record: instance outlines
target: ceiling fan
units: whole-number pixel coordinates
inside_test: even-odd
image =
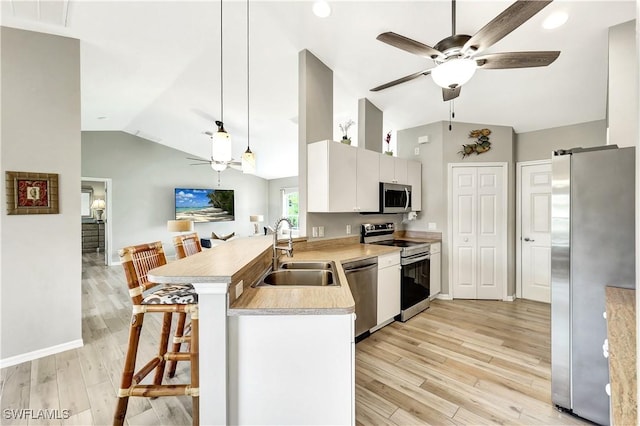
[[[371,91],[379,91],[414,79],[423,75],[431,75],[435,83],[442,87],[443,101],[449,101],[459,96],[461,88],[473,75],[476,69],[501,69],[549,66],[559,55],[561,51],[530,51],[495,53],[476,56],[497,42],[524,23],[549,4],[553,0],[518,0],[501,13],[472,36],[456,33],[456,1],[452,0],[452,35],[442,40],[432,47],[393,32],[386,32],[377,36],[377,40],[416,55],[431,59],[435,62],[436,67],[414,73],[371,89]]]
[[[233,159],[221,161],[215,160],[213,154],[210,159],[206,159],[190,157],[186,158],[193,161],[197,161],[200,163],[193,163],[189,165],[210,165],[213,170],[219,172],[223,171],[228,167],[238,170],[242,170],[242,161],[234,161]],[[218,127],[218,135],[221,131],[228,139],[228,135],[224,129],[223,123],[220,121],[214,121]],[[225,148],[228,148],[228,152],[223,153],[222,158],[231,158],[230,144]],[[202,132],[211,138],[212,143],[216,134],[216,133],[209,131]]]

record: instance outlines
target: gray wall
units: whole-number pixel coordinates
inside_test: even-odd
[[[636,21],[634,20],[609,28],[609,54],[608,71],[609,75],[608,86],[608,102],[607,109],[608,113],[609,143],[621,146],[636,146],[638,137],[638,50],[636,44]]]
[[[606,120],[599,120],[590,122],[554,128],[516,134],[516,162],[550,159],[554,150],[578,147],[589,147],[607,145],[607,135]]]
[[[0,164],[4,180],[4,171],[17,171],[57,173],[59,181],[59,214],[31,215],[7,215],[6,210],[4,185],[0,185],[0,230],[1,330],[0,355],[2,366],[82,346],[81,315],[80,143],[80,53],[78,40],[3,27],[0,29],[1,49],[1,113]]]
[[[299,123],[298,158],[299,194],[299,228],[301,236],[306,236],[309,228],[307,221],[307,144],[322,140],[329,140],[333,138],[333,72],[319,59],[306,49],[299,52],[299,83],[298,101]]]
[[[427,224],[435,222],[436,230],[442,233],[442,294],[450,294],[449,282],[448,231],[448,167],[450,163],[507,162],[509,183],[508,188],[507,258],[508,262],[507,295],[515,295],[515,244],[515,194],[514,135],[511,127],[485,124],[454,122],[450,132],[448,128],[449,122],[439,122],[398,131],[398,149],[399,157],[418,160],[422,163],[422,210],[415,221],[411,221],[404,224],[405,229],[419,231],[430,231]],[[474,143],[473,139],[467,138],[471,130],[489,128],[492,132],[490,136],[491,150],[479,155],[473,154],[463,159],[459,153],[463,144]],[[419,136],[429,136],[429,142],[425,144],[418,144]],[[419,147],[419,154],[415,156],[414,149]]]
[[[366,98],[358,99],[358,146],[372,151],[379,152],[383,152],[383,112],[370,101]]]
[[[82,132],[82,176],[111,178],[113,183],[111,190],[112,203],[111,207],[112,247],[111,260],[118,262],[117,249],[130,245],[161,240],[169,258],[175,255],[172,242],[173,233],[167,232],[166,223],[175,217],[174,187],[194,188],[235,189],[235,222],[195,223],[195,231],[202,237],[210,236],[212,231],[221,234],[235,233],[240,236],[248,236],[254,227],[249,220],[250,215],[267,213],[268,184],[264,179],[229,168],[220,174],[221,186],[217,182],[217,173],[207,166],[191,166],[186,158],[189,154],[122,132]]]

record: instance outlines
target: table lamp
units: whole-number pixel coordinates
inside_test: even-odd
[[[192,232],[194,228],[193,221],[189,220],[169,220],[167,223],[167,230],[170,232],[175,232],[179,233],[186,232]]]
[[[263,215],[250,215],[250,222],[253,223],[254,227],[254,235],[258,234],[259,232],[258,222],[259,223],[265,221]]]
[[[96,211],[97,221],[101,221],[103,212],[106,208],[106,204],[104,200],[102,199],[95,199],[92,204],[91,208]]]

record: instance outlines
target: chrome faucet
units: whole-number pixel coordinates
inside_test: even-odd
[[[278,266],[278,250],[286,250],[287,256],[292,257],[293,255],[293,247],[292,234],[293,226],[291,222],[288,218],[282,217],[276,223],[274,227],[275,231],[274,230],[273,253],[273,270],[275,271]],[[287,246],[278,246],[278,231],[279,227],[282,222],[287,222],[289,226],[289,237]]]

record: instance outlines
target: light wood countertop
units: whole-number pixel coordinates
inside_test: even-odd
[[[607,329],[609,347],[609,369],[611,393],[611,416],[613,425],[637,425],[636,348],[636,327],[635,290],[606,286],[606,295]]]
[[[283,256],[279,260],[319,260],[335,262],[337,275],[341,285],[325,287],[251,287],[251,283],[244,283],[244,293],[237,299],[232,301],[227,315],[253,315],[278,314],[287,315],[310,314],[346,314],[354,312],[355,303],[351,294],[341,263],[395,252],[399,252],[399,248],[358,243],[329,245],[325,242],[315,249],[311,243],[306,251],[294,251],[293,259]],[[273,237],[269,235],[235,239],[179,260],[167,264],[149,271],[148,277],[152,281],[160,283],[230,283],[249,264],[271,252]]]
[[[296,288],[276,287],[248,287],[240,297],[230,306],[229,315],[302,314],[346,314],[354,312],[355,304],[341,264],[343,262],[368,258],[395,252],[399,252],[399,248],[365,244],[351,244],[327,248],[295,252],[292,258],[281,256],[280,261],[300,260],[334,261],[341,286],[319,287],[300,287]]]

